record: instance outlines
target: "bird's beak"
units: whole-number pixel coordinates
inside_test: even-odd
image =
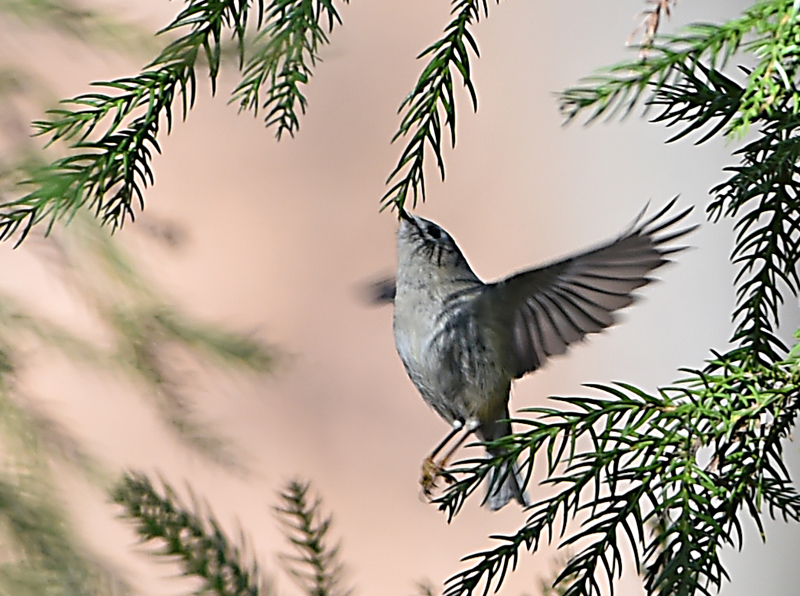
[[[408,213],[405,209],[401,207],[399,211],[399,215],[400,219],[404,220],[412,224],[416,224],[414,218],[410,215]]]

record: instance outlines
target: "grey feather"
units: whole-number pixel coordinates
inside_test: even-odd
[[[660,234],[687,216],[691,209],[687,209],[663,222],[657,220],[673,205],[674,200],[655,216],[631,229],[613,241],[594,249],[543,267],[523,271],[496,283],[487,285],[476,303],[476,308],[497,320],[492,324],[507,331],[508,343],[514,355],[514,379],[541,368],[549,356],[564,354],[569,345],[581,340],[588,334],[599,332],[615,323],[614,313],[634,302],[633,292],[651,282],[649,273],[670,261],[665,257],[683,249],[679,247],[664,248],[664,244],[690,233],[697,226],[691,226],[665,235]]]

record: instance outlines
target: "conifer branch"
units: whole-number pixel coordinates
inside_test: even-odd
[[[48,138],[48,143],[63,142],[70,147],[67,155],[31,171],[20,187],[28,190],[20,197],[0,204],[0,241],[14,237],[21,243],[34,225],[45,221],[48,233],[57,220],[71,218],[81,206],[88,206],[103,222],[117,229],[144,207],[144,189],[155,182],[151,163],[155,154],[160,152],[159,135],[170,132],[176,113],[184,120],[193,106],[197,91],[198,68],[205,68],[214,94],[222,63],[224,34],[231,33],[245,78],[233,94],[242,109],[256,109],[266,82],[267,125],[276,127],[278,137],[284,132],[294,133],[299,125],[298,111],[305,111],[306,101],[298,86],[307,82],[312,67],[318,59],[319,46],[328,42],[325,27],[330,31],[340,17],[330,0],[285,0],[246,2],[238,0],[190,0],[184,10],[160,34],[179,35],[138,75],[93,84],[99,89],[62,102],[64,107],[48,111],[49,118],[34,123],[38,134]],[[262,28],[251,56],[246,35],[251,21]]]
[[[125,474],[119,482],[113,492],[113,501],[125,507],[125,516],[135,522],[137,531],[145,543],[154,542],[159,545],[158,553],[164,556],[179,558],[186,574],[203,580],[203,589],[221,596],[266,596],[272,592],[261,577],[261,572],[256,562],[248,562],[242,548],[231,541],[222,529],[218,521],[209,513],[199,511],[197,505],[192,509],[188,509],[169,486],[164,485],[163,493],[157,492],[146,477],[138,474]]]
[[[297,582],[305,594],[312,596],[348,596],[352,590],[342,588],[343,578],[343,567],[339,560],[339,545],[328,545],[328,535],[332,521],[331,517],[324,516],[321,511],[321,501],[310,497],[308,483],[302,483],[296,480],[288,483],[281,495],[281,504],[275,508],[279,518],[282,523],[285,533],[295,552],[282,558],[286,569]]]
[[[390,207],[399,211],[410,198],[413,207],[419,199],[425,201],[425,172],[424,167],[426,150],[430,149],[435,157],[440,176],[444,179],[443,134],[445,129],[449,129],[451,146],[455,146],[456,136],[455,72],[459,75],[470,96],[473,110],[477,110],[477,94],[471,77],[470,52],[479,57],[478,46],[469,28],[480,20],[481,14],[488,17],[488,0],[453,0],[452,19],[445,29],[445,35],[422,52],[417,58],[430,57],[413,90],[402,102],[399,111],[402,115],[400,126],[393,138],[393,142],[411,135],[395,168],[387,179],[387,183],[392,185],[382,198],[384,208]]]
[[[256,115],[261,107],[266,114],[264,118],[266,125],[275,127],[278,140],[285,131],[292,137],[299,128],[299,113],[305,113],[307,101],[300,88],[308,83],[313,68],[319,60],[319,48],[329,42],[328,36],[336,23],[341,24],[341,19],[331,0],[281,0],[274,3],[268,8],[263,27],[259,25],[260,30],[249,51],[243,71],[243,78],[234,91],[232,101],[239,104],[240,110],[252,110]]]
[[[584,544],[583,549],[571,556],[555,583],[565,582],[565,596],[600,596],[604,581],[612,585],[622,571],[621,546],[630,545],[637,569],[641,567],[648,595],[709,594],[709,586],[718,589],[727,575],[718,554],[725,545],[742,546],[741,516],[746,513],[760,526],[765,503],[770,515],[800,521],[800,499],[783,462],[783,447],[800,409],[797,393],[798,373],[788,362],[777,368],[762,368],[757,375],[723,359],[709,363],[708,371],[695,371],[682,382],[653,395],[626,384],[592,385],[602,396],[558,398],[566,408],[536,408],[529,411],[537,417],[514,421],[531,429],[492,443],[504,453],[498,458],[460,462],[447,471],[456,480],[436,502],[452,519],[468,495],[495,470],[521,458],[529,464],[539,453],[546,455],[547,467],[544,483],[557,489],[554,495],[532,503],[525,525],[513,535],[496,537],[500,545],[465,558],[470,566],[448,580],[445,596],[465,596],[498,589],[514,566],[523,547],[534,552],[544,543],[558,540],[560,548]],[[579,530],[571,530],[570,520],[582,519]]]

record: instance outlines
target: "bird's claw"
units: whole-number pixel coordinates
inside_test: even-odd
[[[429,499],[432,497],[434,489],[436,488],[436,480],[442,471],[440,464],[435,461],[432,457],[428,457],[422,462],[420,482],[424,496]]]
[[[435,461],[433,457],[428,457],[422,462],[421,471],[420,484],[422,488],[423,495],[429,500],[433,497],[433,493],[436,488],[437,480],[440,477],[444,479],[446,483],[451,484],[456,482],[455,476],[445,471],[446,460]]]

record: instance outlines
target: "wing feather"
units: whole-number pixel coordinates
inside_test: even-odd
[[[629,230],[613,241],[594,249],[540,268],[524,271],[496,283],[486,286],[476,306],[495,317],[495,327],[505,334],[513,354],[512,365],[515,378],[540,368],[550,356],[563,354],[571,344],[614,324],[616,311],[635,302],[633,292],[651,282],[650,272],[669,262],[668,256],[686,248],[664,245],[691,232],[696,225],[675,230],[671,227],[682,221],[690,212],[691,207],[676,214],[669,214],[677,199],[673,200],[655,215],[642,222],[642,213]]]

